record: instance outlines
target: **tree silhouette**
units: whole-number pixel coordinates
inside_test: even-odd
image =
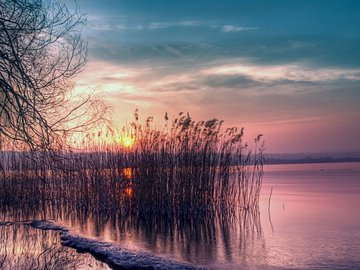
[[[89,95],[73,98],[72,91],[74,85],[73,80],[76,75],[83,70],[87,60],[87,47],[81,36],[81,30],[86,18],[80,12],[78,7],[71,11],[63,4],[54,0],[0,0],[0,141],[9,140],[14,143],[25,144],[32,150],[47,148],[55,143],[63,143],[64,134],[77,131],[94,123],[101,117],[103,110],[98,106],[100,102]],[[72,127],[67,123],[72,122]]]

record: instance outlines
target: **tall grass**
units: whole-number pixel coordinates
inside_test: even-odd
[[[0,177],[0,202],[4,205],[35,205],[48,204],[57,209],[67,208],[106,212],[118,211],[124,214],[148,215],[154,213],[167,215],[192,213],[201,214],[213,211],[255,210],[258,205],[263,173],[263,153],[264,147],[259,135],[255,140],[254,152],[250,151],[247,144],[243,142],[244,130],[235,127],[224,129],[222,121],[214,119],[206,121],[193,121],[189,115],[179,114],[179,117],[170,122],[166,115],[164,126],[156,127],[152,122],[152,118],[148,118],[144,124],[139,124],[137,112],[134,121],[121,130],[110,127],[106,129],[92,134],[88,134],[76,142],[78,149],[58,149],[49,153],[36,152],[27,157],[28,152],[0,151],[1,172]],[[131,143],[123,143],[126,137]]]

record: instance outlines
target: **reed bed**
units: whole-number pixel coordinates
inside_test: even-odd
[[[238,210],[250,211],[258,207],[263,174],[264,157],[263,156],[264,146],[259,135],[255,140],[254,151],[249,150],[248,145],[243,142],[244,130],[236,127],[224,129],[222,121],[214,119],[206,121],[193,121],[190,116],[180,113],[178,117],[170,122],[165,114],[165,124],[157,128],[151,117],[147,118],[144,124],[140,124],[136,111],[135,120],[120,130],[110,127],[87,135],[80,139],[71,139],[76,147],[59,149],[43,152],[30,153],[25,151],[20,152],[4,150],[0,152],[0,201],[2,205],[19,205],[35,207],[46,204],[57,209],[66,208],[76,210],[81,209],[109,213],[116,211],[124,215],[134,214],[140,216],[144,216],[154,213],[163,215],[202,214],[213,211],[232,212]]]

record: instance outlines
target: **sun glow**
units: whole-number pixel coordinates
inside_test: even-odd
[[[106,128],[104,127],[93,131],[88,133],[80,133],[72,134],[67,140],[68,144],[77,149],[83,149],[81,150],[90,149],[100,149],[108,151],[122,149],[129,149],[133,147],[135,142],[135,136],[130,132],[124,131],[114,128]]]
[[[127,136],[125,135],[123,136],[122,137],[120,143],[122,145],[127,148],[131,148],[134,144],[134,138],[130,137],[132,136]]]

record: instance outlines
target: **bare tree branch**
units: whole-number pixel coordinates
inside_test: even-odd
[[[83,69],[87,61],[87,45],[81,37],[81,29],[86,19],[76,6],[75,11],[70,11],[66,5],[54,0],[0,0],[0,141],[9,140],[27,145],[31,150],[45,149],[64,143],[64,135],[90,126],[98,121],[104,113],[106,109],[99,100],[95,99],[90,95],[82,98],[71,99],[70,94],[74,86],[73,80]],[[77,125],[68,126],[69,121],[76,121]]]

